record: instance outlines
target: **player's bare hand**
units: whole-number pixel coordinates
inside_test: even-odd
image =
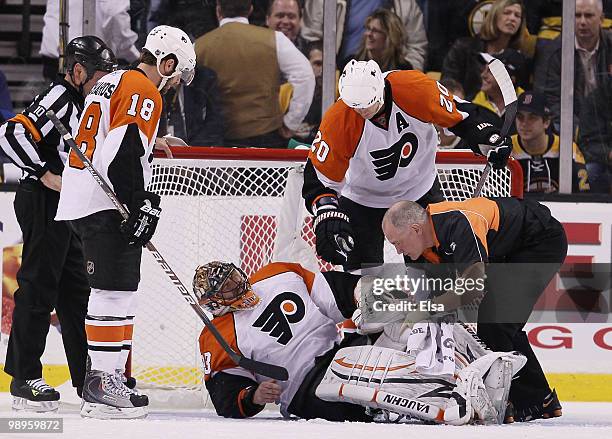
[[[157,137],[155,141],[155,147],[154,145],[155,150],[160,150],[165,152],[167,158],[173,158],[173,155],[166,138],[161,137]]]
[[[54,174],[50,171],[48,171],[39,179],[46,187],[55,191],[60,192],[62,183],[62,179],[61,175]]]
[[[285,139],[289,139],[294,136],[295,132],[290,129],[283,124],[284,125],[280,128],[279,128],[278,132],[282,138],[283,137]]]
[[[267,403],[279,402],[282,389],[280,385],[274,380],[269,381],[265,381],[259,384],[256,390],[253,395],[253,402],[259,405],[263,405]]]

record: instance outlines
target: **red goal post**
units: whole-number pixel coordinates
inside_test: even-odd
[[[212,260],[223,260],[235,262],[250,275],[268,262],[279,260],[298,262],[312,270],[330,268],[316,258],[310,215],[306,210],[301,195],[303,169],[308,150],[202,147],[172,147],[173,160],[157,156],[152,165],[153,175],[148,189],[162,196],[162,214],[153,242],[186,286],[190,286],[196,267]],[[196,341],[203,324],[186,304],[146,251],[143,258],[135,324],[132,372],[145,392],[151,393],[147,388],[171,389],[164,398],[177,402],[169,405],[183,405],[181,389],[198,390],[202,388],[201,362]],[[442,189],[447,199],[460,200],[471,196],[486,162],[485,158],[464,150],[440,150],[436,157],[437,170]],[[522,172],[519,163],[511,159],[506,169],[491,172],[483,189],[483,196],[522,196]],[[385,250],[385,261],[399,262],[391,247]],[[202,393],[192,392],[199,402]]]

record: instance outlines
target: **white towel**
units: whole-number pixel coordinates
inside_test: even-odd
[[[453,334],[453,323],[448,323],[419,322],[414,325],[407,341],[407,351],[416,356],[416,368],[419,373],[434,375],[454,375],[455,371],[454,339]]]

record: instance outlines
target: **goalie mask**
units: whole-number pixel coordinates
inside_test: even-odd
[[[260,303],[260,299],[253,291],[246,274],[234,264],[217,261],[213,261],[197,268],[193,281],[193,290],[198,300],[199,305],[216,317],[221,316],[229,312],[252,309]]]

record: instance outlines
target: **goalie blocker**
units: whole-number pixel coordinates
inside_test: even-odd
[[[420,377],[429,381],[428,387],[394,384],[393,380],[382,382],[377,388],[374,380],[356,390],[361,396],[333,399],[330,395],[338,395],[338,386],[344,384],[347,390],[360,371],[356,366],[347,372],[348,364],[362,364],[362,375],[372,366],[378,375],[383,368],[393,375],[410,381],[415,378],[414,368],[404,367],[397,369],[387,361],[369,364],[363,358],[370,346],[354,348],[342,346],[337,326],[356,311],[355,293],[360,277],[344,272],[313,273],[296,264],[278,262],[265,266],[249,278],[237,267],[229,263],[211,262],[197,268],[193,285],[200,306],[214,315],[213,323],[234,349],[251,358],[285,366],[289,373],[289,381],[275,382],[236,365],[205,327],[199,340],[206,387],[218,415],[233,418],[252,417],[263,409],[266,402],[278,402],[283,416],[294,415],[305,419],[320,418],[332,421],[371,421],[372,417],[365,411],[373,392],[379,392],[378,406],[401,412],[401,408],[427,412],[420,419],[459,423],[470,422],[476,412],[484,419],[498,421],[500,412],[504,409],[511,376],[521,365],[520,359],[514,362],[519,365],[508,373],[508,366],[494,357],[488,365],[496,364],[499,370],[487,366],[475,367],[464,372],[460,381],[442,379],[437,376]],[[461,361],[466,364],[485,352],[474,338],[467,334],[464,338],[471,346],[470,355],[464,354]],[[376,347],[375,353],[383,352],[390,361],[410,363],[403,352]],[[449,403],[444,396],[428,399],[422,395],[440,386],[453,398]],[[482,377],[487,370],[491,379],[491,397],[485,392]],[[363,338],[353,339],[353,344],[368,342]],[[347,382],[343,384],[341,376],[348,376]],[[492,400],[501,401],[496,407]],[[334,380],[337,370],[341,374]]]

